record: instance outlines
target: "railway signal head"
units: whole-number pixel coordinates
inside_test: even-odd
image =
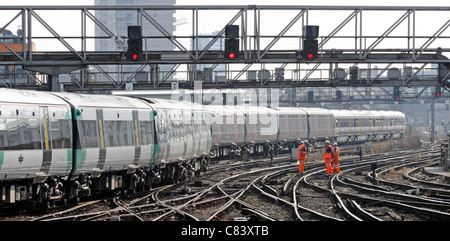
[[[228,59],[233,60],[239,57],[239,39],[226,39],[225,42],[225,57]]]
[[[142,53],[142,27],[140,26],[128,26],[128,48],[126,53],[125,54],[126,59],[128,60],[137,61],[141,59]]]
[[[342,97],[342,92],[339,90],[337,90],[336,93],[336,101],[339,102],[341,101]]]
[[[312,91],[308,91],[308,102],[312,102],[314,99],[314,92]]]
[[[441,95],[441,87],[440,86],[436,86],[435,96],[438,97],[442,96]]]
[[[318,56],[318,41],[313,39],[305,39],[303,42],[303,58],[307,60],[313,60],[317,58]]]
[[[393,97],[394,101],[399,101],[400,99],[400,92],[401,94],[400,90],[400,86],[394,86]]]
[[[225,30],[225,35],[226,39],[225,40],[225,57],[226,59],[233,60],[239,57],[239,26],[237,25],[226,25]]]

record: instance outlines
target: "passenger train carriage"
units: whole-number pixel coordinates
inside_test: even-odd
[[[231,156],[240,155],[241,148],[245,143],[245,113],[234,106],[223,106],[219,108],[216,106],[209,106],[204,106],[206,113],[209,113],[209,120],[211,128],[212,144],[212,152],[214,157],[225,156]]]
[[[204,157],[208,155],[212,145],[211,136],[211,131],[208,113],[203,110],[202,105],[193,103],[159,99],[150,99],[146,98],[145,101],[155,110],[156,114],[155,120],[156,132],[155,142],[157,146],[156,165],[167,169],[161,173],[163,179],[172,178],[179,178],[180,174],[177,167],[179,163],[191,160],[195,170],[199,170]]]
[[[139,180],[122,180],[122,176],[114,174],[121,172],[130,174],[139,167],[153,165],[156,161],[154,134],[154,112],[147,104],[138,99],[123,97],[100,95],[87,95],[67,93],[52,93],[70,104],[73,111],[73,137],[74,142],[73,151],[73,164],[70,175],[72,181],[80,177],[88,177],[89,181],[83,179],[71,187],[78,189],[69,191],[76,196],[78,191],[85,191],[88,195],[90,190],[112,190],[117,186],[130,185]],[[88,181],[92,182],[93,188],[89,187]],[[78,188],[81,184],[82,189]]]
[[[183,170],[198,171],[208,165],[208,159],[220,156],[248,157],[252,152],[267,155],[297,147],[301,140],[307,139],[311,142],[322,142],[327,139],[341,143],[352,143],[402,137],[405,127],[405,115],[399,112],[387,111],[360,111],[330,110],[318,108],[235,106],[204,106],[188,102],[146,98],[136,98],[121,96],[76,94],[0,89],[0,187],[1,193],[0,204],[28,200],[44,203],[50,203],[56,200],[74,199],[94,193],[115,190],[133,191],[145,188],[162,181],[179,181]]]

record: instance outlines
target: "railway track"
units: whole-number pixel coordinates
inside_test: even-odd
[[[375,162],[378,168],[373,167],[374,162],[369,162],[365,165],[346,168],[338,175],[333,176],[330,181],[331,189],[335,197],[340,200],[341,210],[345,211],[347,217],[354,220],[431,220],[450,220],[450,204],[449,200],[429,196],[430,193],[447,193],[448,185],[442,185],[440,189],[418,188],[417,186],[407,185],[397,180],[391,181],[380,178],[381,174],[397,168],[404,168],[408,166],[415,166],[422,162],[425,166],[429,162],[435,160],[437,154],[426,150],[420,150],[416,153],[409,152],[401,152],[399,157],[392,156],[384,160]],[[422,157],[427,161],[416,162],[414,156],[418,153],[426,154]],[[359,176],[366,171],[365,181],[354,181],[352,178]],[[375,173],[375,177],[370,175]]]
[[[188,221],[255,220],[274,221],[303,220],[307,221],[318,220],[342,221],[351,220],[363,221],[404,220],[450,220],[450,193],[449,184],[438,178],[425,175],[422,168],[438,164],[438,152],[427,146],[414,151],[406,150],[365,156],[361,162],[359,158],[345,157],[341,160],[341,174],[325,175],[325,166],[323,162],[307,163],[304,176],[298,173],[298,166],[285,156],[276,158],[271,164],[267,159],[238,163],[228,163],[211,167],[204,176],[184,184],[180,183],[160,187],[134,195],[124,196],[116,195],[112,197],[90,201],[62,210],[49,210],[50,213],[21,214],[21,220],[45,221],[66,220],[88,221],[93,220],[137,220],[141,221],[178,220]]]

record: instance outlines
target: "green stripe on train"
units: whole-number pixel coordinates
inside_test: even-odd
[[[82,168],[85,162],[86,158],[86,149],[76,149],[75,152],[75,161],[73,164],[73,168],[71,174],[74,174],[78,172],[78,170]]]
[[[153,155],[150,161],[150,166],[155,165],[157,158],[159,154],[159,144],[155,144],[151,146],[153,154]]]
[[[73,158],[72,153],[73,153],[72,149],[67,149],[67,171],[69,174],[72,169],[73,163]]]
[[[4,158],[4,152],[1,152],[0,150],[0,170],[1,170]]]

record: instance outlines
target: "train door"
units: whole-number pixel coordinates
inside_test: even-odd
[[[44,106],[40,106],[39,108],[40,116],[42,120],[41,130],[41,134],[43,150],[43,158],[41,167],[39,172],[42,176],[46,176],[48,173],[50,169],[52,158],[52,151],[50,134],[49,129],[49,116],[48,107]]]
[[[107,152],[105,143],[104,128],[105,128],[104,123],[103,109],[96,109],[97,128],[98,132],[99,140],[99,156],[98,161],[96,166],[97,170],[103,170],[105,165],[106,159],[106,152]]]
[[[133,165],[138,166],[141,156],[141,147],[139,131],[139,118],[138,111],[136,110],[132,110],[132,114],[133,128],[135,140],[135,151],[133,161]]]

